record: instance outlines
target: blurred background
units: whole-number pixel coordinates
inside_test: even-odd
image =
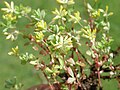
[[[25,47],[23,44],[27,41],[23,40],[21,41],[19,37],[18,40],[19,41],[13,43],[9,41],[5,40],[5,37],[2,32],[2,28],[0,28],[0,90],[8,90],[4,88],[4,84],[5,80],[10,79],[8,78],[12,78],[15,76],[17,77],[18,81],[23,83],[24,85],[24,86],[23,90],[27,90],[25,89],[27,88],[34,85],[42,83],[47,83],[45,79],[41,73],[39,72],[41,71],[35,71],[33,68],[33,66],[27,65],[21,65],[20,61],[16,57],[8,56],[7,52],[11,50],[11,47],[15,47],[16,45],[20,45],[21,50],[26,51],[31,51],[31,48]],[[109,20],[111,24],[111,28],[110,33],[114,40],[114,41],[112,44],[112,49],[115,50],[119,45],[120,47],[120,29],[119,31],[120,25],[120,0],[98,0],[100,3],[100,7],[105,9],[105,6],[108,5],[109,7],[109,11],[111,11],[115,14],[112,16],[111,16]],[[17,5],[22,4],[25,6],[29,6],[33,8],[34,9],[40,8],[41,9],[46,9],[44,10],[48,13],[46,14],[51,14],[50,10],[55,10],[53,9],[57,6],[58,8],[58,4],[55,1],[57,0],[6,0],[6,1],[10,2],[11,1],[15,1],[13,2]],[[113,80],[105,80],[104,82],[103,80],[103,85],[104,89],[102,90],[117,90],[117,82]],[[76,4],[75,8],[81,11],[81,16],[84,16],[85,18],[86,12],[83,4],[83,0],[75,0]],[[21,20],[22,22],[18,24],[20,30],[24,29],[24,25],[27,21],[26,18],[25,20]],[[120,62],[120,56],[117,56],[114,60],[115,64],[116,63]],[[4,2],[5,0],[0,0],[0,8],[3,7],[4,7]],[[51,16],[47,16],[47,20],[49,21],[52,16],[50,15]],[[91,2],[94,0],[89,0],[87,1]],[[0,12],[0,18],[1,16],[1,10]],[[32,53],[34,53],[33,51]]]

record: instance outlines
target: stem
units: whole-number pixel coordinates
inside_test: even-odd
[[[83,29],[84,27],[79,21],[78,23]]]
[[[97,54],[95,60],[94,58],[95,66],[97,69],[97,73],[99,86],[99,89],[102,90],[102,86],[100,74],[100,67],[98,55]],[[96,54],[96,53],[95,52],[95,54]]]
[[[48,82],[48,83],[52,88],[52,86],[49,79],[48,78],[45,72],[41,69],[41,70],[45,77]]]
[[[98,77],[99,87],[102,88],[102,85],[100,75],[100,71],[98,69],[97,74],[98,72]]]
[[[80,56],[79,55],[78,49],[75,48],[75,51],[79,61],[80,60],[81,60]]]
[[[50,50],[48,46],[44,40],[43,41],[43,42],[45,45],[47,49],[46,51],[48,55],[49,53],[50,55],[49,51],[50,53]]]
[[[89,18],[88,19],[89,25],[91,29],[92,32],[95,27],[94,24],[94,21],[91,15],[91,12],[88,11],[87,2],[88,1],[84,0],[84,5],[87,11]]]
[[[23,35],[24,38],[28,38],[30,41],[35,43],[41,47],[48,55],[49,53],[49,49],[47,45],[43,39],[43,42],[45,44],[46,48],[41,44],[43,43],[38,42],[37,43],[34,36],[32,36],[32,34],[28,36],[27,35]]]
[[[32,20],[26,13],[25,17],[31,22],[32,22]]]
[[[90,18],[90,13],[88,12],[87,1],[85,0],[83,0],[84,4],[85,7]]]
[[[80,53],[83,58],[84,58],[85,62],[91,66],[93,64],[91,62],[87,60],[87,58],[83,55],[79,49],[78,48],[79,55]]]
[[[73,49],[70,57],[73,58],[74,58],[74,52]]]
[[[70,84],[69,83],[68,88],[70,90],[72,90],[72,85]]]

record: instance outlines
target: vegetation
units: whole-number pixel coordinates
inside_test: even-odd
[[[115,79],[119,81],[119,64],[115,66],[112,60],[116,56],[115,52],[119,53],[119,48],[115,51],[111,51],[111,42],[113,42],[112,38],[109,34],[110,26],[109,19],[107,18],[113,14],[112,12],[108,12],[108,6],[106,6],[105,10],[100,8],[99,7],[97,3],[99,1],[95,0],[93,5],[92,5],[84,0],[84,5],[86,9],[88,16],[87,18],[81,16],[79,11],[75,9],[74,8],[74,3],[76,3],[72,0],[56,0],[59,4],[59,8],[57,8],[53,11],[51,11],[53,14],[53,18],[51,18],[50,22],[46,22],[46,12],[43,10],[39,10],[41,9],[34,10],[29,7],[26,7],[22,5],[16,6],[15,7],[14,2],[9,3],[5,1],[6,8],[4,8],[0,9],[4,12],[3,17],[2,17],[4,21],[0,23],[3,28],[3,32],[6,37],[6,39],[13,41],[17,41],[18,36],[22,35],[22,39],[26,39],[29,41],[23,45],[28,47],[32,47],[34,52],[35,51],[39,53],[36,54],[27,52],[23,52],[19,50],[19,45],[16,45],[18,46],[12,48],[12,50],[7,54],[15,56],[21,60],[21,64],[28,64],[26,63],[33,65],[36,70],[41,70],[43,73],[48,83],[51,87],[55,83],[59,84],[59,88],[63,89],[64,90],[69,90],[73,89],[78,90],[90,90],[92,89],[97,90],[98,87],[101,90],[102,90],[102,85],[101,80],[108,79]],[[21,30],[18,30],[17,25],[19,23],[19,19],[21,19],[22,18],[27,18],[30,22],[26,25],[25,25],[27,29],[32,27],[32,31],[28,32],[28,31],[25,32]],[[14,85],[11,84],[10,88],[20,89],[22,86],[21,84],[16,87],[16,83],[13,83]],[[49,59],[47,61],[40,57],[44,57]]]

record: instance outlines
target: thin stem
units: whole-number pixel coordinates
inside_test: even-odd
[[[78,23],[83,29],[84,27],[79,21]]]
[[[73,49],[70,57],[70,58],[74,58],[74,52]]]
[[[91,31],[93,31],[94,27],[95,29],[94,22],[94,21],[91,15],[91,12],[88,11],[87,1],[85,0],[84,1],[84,5],[86,9],[87,13],[89,17],[88,19],[90,28],[91,28]]]
[[[78,49],[75,48],[75,51],[79,61],[80,60],[81,60],[80,56],[79,55]]]
[[[44,40],[41,42],[43,42],[47,49],[47,53],[50,52],[50,50],[46,42]],[[51,53],[49,53],[49,54],[50,54]]]
[[[49,53],[49,49],[46,43],[43,41],[46,47],[46,48],[39,42],[36,41],[34,36],[30,35],[29,36],[25,35],[22,36],[25,38],[27,38],[31,41],[35,43],[41,47],[48,55]]]
[[[100,71],[99,70],[97,71],[98,75],[98,80],[100,88],[102,88],[101,78],[100,75]]]
[[[79,55],[80,53],[83,58],[84,58],[85,62],[91,66],[93,64],[91,62],[87,60],[87,59],[78,48]]]
[[[44,74],[45,77],[48,82],[48,83],[50,86],[52,90],[53,90],[53,86],[51,85],[50,81],[47,76],[45,72],[41,69],[43,74]]]
[[[87,4],[87,1],[85,0],[83,0],[85,8],[86,8],[88,15],[89,15]]]
[[[32,22],[32,20],[26,13],[25,17],[31,22]]]

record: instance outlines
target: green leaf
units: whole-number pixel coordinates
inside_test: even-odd
[[[4,1],[5,4],[7,8],[10,8],[10,4],[8,2]]]
[[[11,9],[14,10],[14,3],[15,2],[11,1]]]
[[[86,54],[90,56],[92,55],[92,52],[89,50],[88,51],[87,49]]]
[[[53,72],[48,66],[47,68],[46,66],[45,71],[49,73],[53,73]]]
[[[92,6],[88,3],[87,2],[87,7],[89,12],[92,11],[93,11],[93,10]]]
[[[82,66],[80,67],[85,67],[86,66],[85,63],[81,62],[82,61],[78,61],[77,60],[76,65]]]
[[[71,68],[69,66],[67,69],[68,74],[73,78],[74,76],[74,74]]]
[[[14,87],[16,83],[16,77],[12,78],[14,79],[9,79],[5,81],[5,88],[10,88],[8,89],[14,88]]]
[[[50,35],[48,36],[48,40],[54,40],[55,36],[55,34]]]
[[[15,76],[14,78],[6,80],[5,83],[5,88],[12,90],[22,90],[23,84],[21,83],[17,83],[17,80]]]
[[[40,9],[36,9],[38,10],[34,10],[33,15],[30,16],[37,21],[39,21],[43,19],[44,19],[45,15],[45,11],[43,10],[40,11]]]
[[[63,61],[62,57],[60,57],[58,58],[60,65],[61,70],[64,66],[64,59]]]
[[[70,58],[66,61],[69,63],[73,66],[74,64],[75,66],[75,60],[74,62],[73,58]]]
[[[14,6],[14,2],[12,0],[10,5],[9,3],[5,1],[4,4],[5,2],[6,8],[2,8],[1,10],[7,13],[13,13],[15,11]]]
[[[75,78],[73,78],[69,77],[67,81],[67,83],[72,84],[75,80]]]
[[[30,61],[30,64],[35,65],[39,64],[38,63],[38,61]]]
[[[26,64],[26,63],[31,61],[35,59],[35,56],[33,54],[29,54],[27,51],[26,53],[19,56],[20,61],[21,59],[21,64],[24,64],[22,65]]]
[[[60,44],[63,44],[63,36],[60,36]]]

